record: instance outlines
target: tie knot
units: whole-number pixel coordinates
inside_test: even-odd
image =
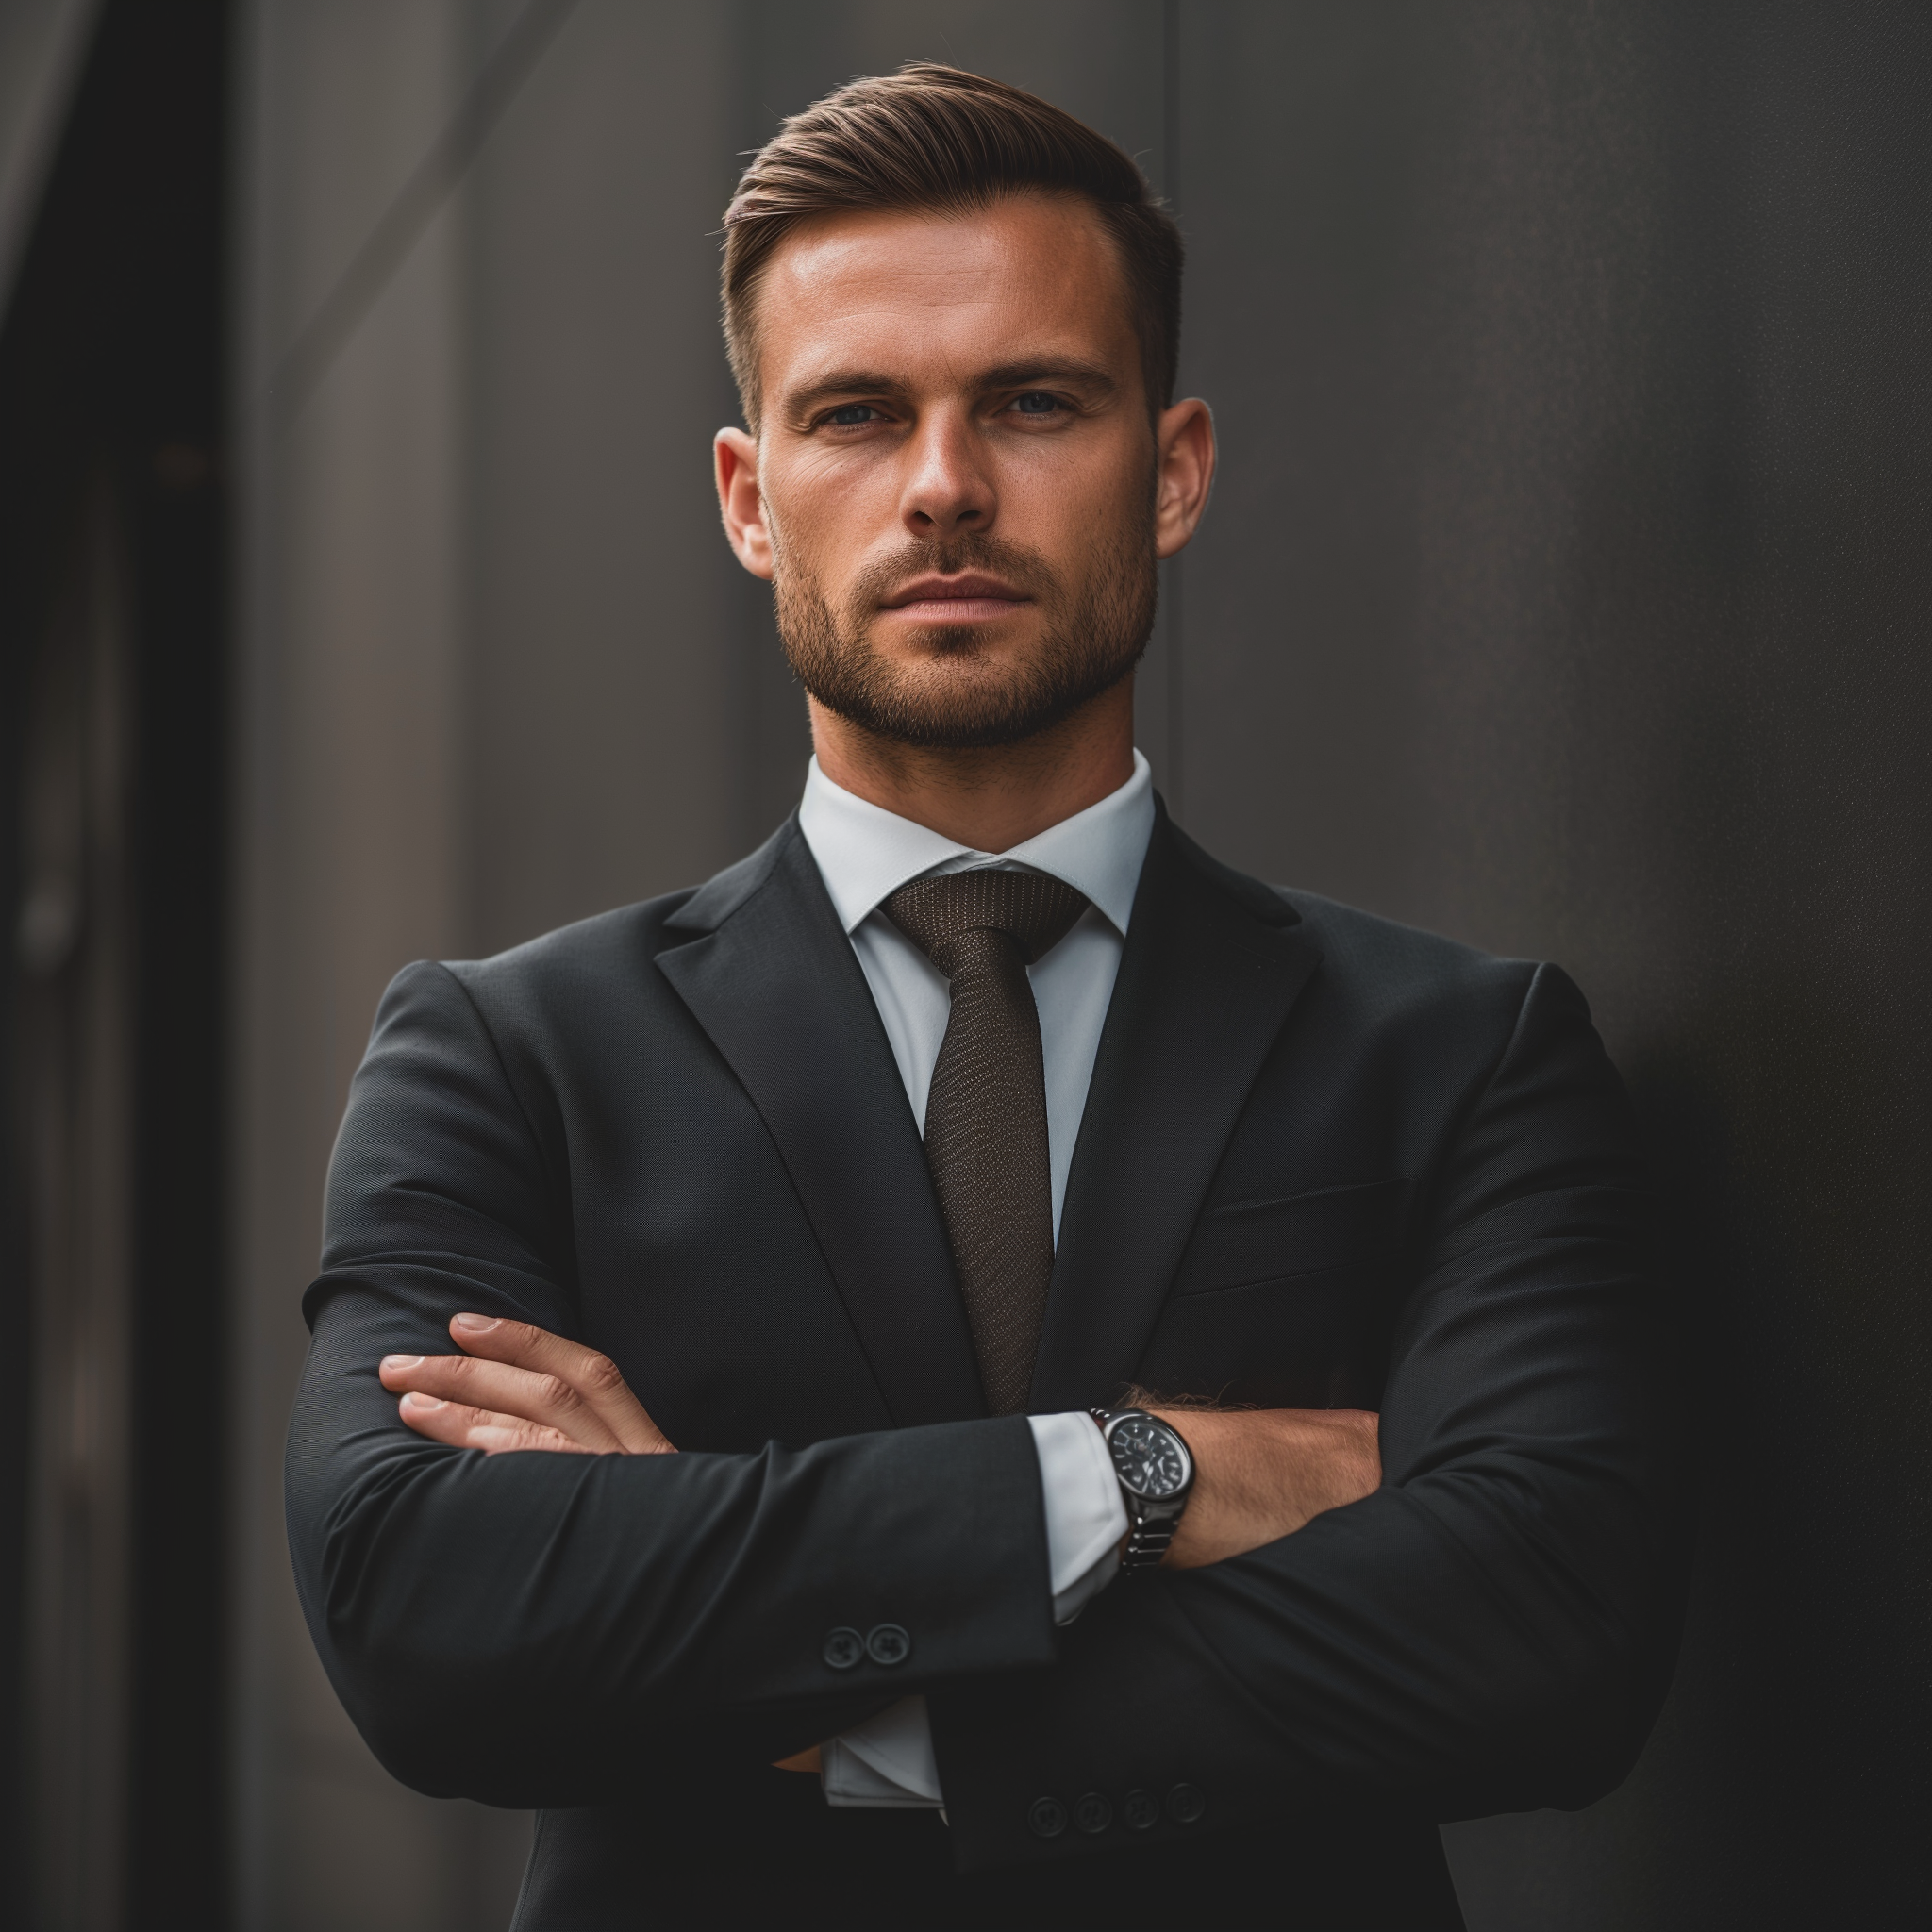
[[[1000,932],[1011,938],[1024,964],[1038,959],[1069,931],[1090,902],[1076,889],[1041,873],[986,868],[916,879],[892,893],[884,904],[887,914],[949,979],[959,941],[977,932]]]

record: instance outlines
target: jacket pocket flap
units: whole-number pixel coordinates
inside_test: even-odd
[[[1191,1294],[1383,1258],[1399,1241],[1410,1183],[1401,1178],[1335,1188],[1286,1198],[1236,1204],[1212,1210],[1198,1223],[1176,1276],[1174,1292]]]

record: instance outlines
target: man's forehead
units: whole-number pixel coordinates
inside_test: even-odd
[[[770,274],[783,267],[803,284],[858,275],[921,274],[956,269],[981,272],[1025,264],[1029,257],[1056,262],[1072,250],[1090,258],[1108,246],[1097,211],[1081,198],[1062,194],[1024,193],[1002,197],[981,208],[956,210],[908,208],[835,211],[810,217],[791,230],[774,252]]]
[[[875,364],[881,357],[908,366],[937,359],[974,367],[1004,367],[1031,358],[1091,362],[1134,353],[1121,266],[1111,242],[1090,208],[1067,199],[1026,195],[963,215],[878,210],[818,218],[789,236],[774,254],[759,291],[759,325],[767,379],[786,391],[817,385],[838,367]]]

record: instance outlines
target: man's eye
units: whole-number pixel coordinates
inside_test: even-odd
[[[853,404],[841,407],[832,411],[825,420],[830,424],[839,426],[862,426],[876,417],[876,412],[871,405]]]
[[[1017,413],[1040,416],[1057,412],[1062,408],[1059,399],[1046,392],[1033,391],[1024,393],[1016,398],[1011,406]]]

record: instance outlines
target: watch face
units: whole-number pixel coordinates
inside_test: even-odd
[[[1108,1436],[1108,1444],[1120,1480],[1133,1492],[1156,1500],[1172,1497],[1186,1485],[1189,1475],[1187,1457],[1174,1433],[1158,1421],[1145,1416],[1130,1415],[1114,1425]]]

